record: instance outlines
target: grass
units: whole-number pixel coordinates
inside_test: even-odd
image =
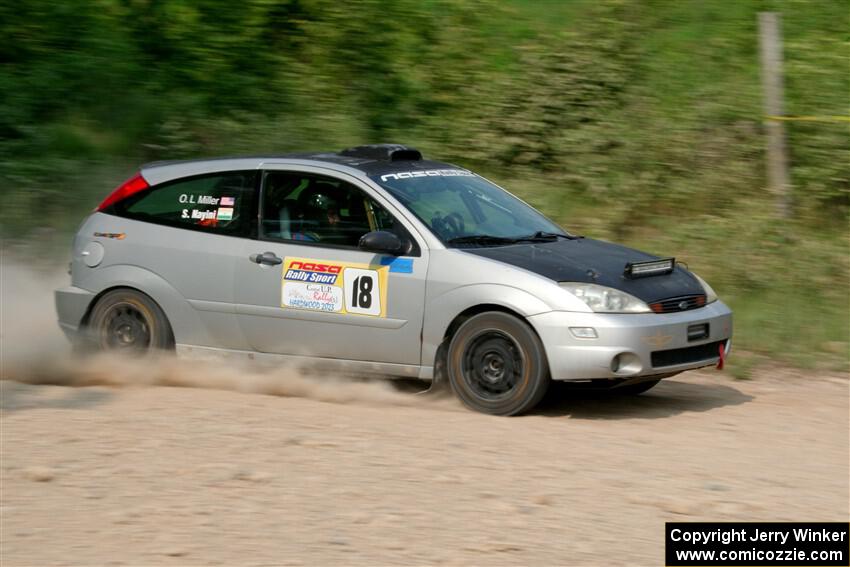
[[[399,2],[393,9],[411,12],[412,21],[376,34],[373,23],[339,11],[339,20],[321,21],[336,12],[301,5],[320,25],[274,52],[284,58],[265,63],[259,76],[251,75],[249,60],[232,59],[204,37],[209,27],[178,26],[195,32],[159,51],[119,20],[124,10],[93,10],[70,31],[63,15],[36,11],[9,30],[22,61],[0,76],[0,232],[4,246],[63,255],[81,218],[142,163],[156,159],[330,149],[378,141],[402,141],[486,174],[572,231],[680,259],[709,281],[735,312],[735,350],[752,354],[729,362],[733,375],[748,376],[751,366],[766,358],[802,366],[847,370],[850,365],[850,244],[847,239],[850,193],[850,134],[847,123],[787,123],[794,192],[794,218],[778,220],[764,177],[764,130],[758,56],[757,13],[766,10],[782,11],[787,115],[848,115],[850,14],[844,1],[766,0],[503,0]],[[257,55],[265,52],[266,38],[239,24],[228,41],[259,41]],[[180,80],[186,69],[225,69],[212,81]],[[262,13],[263,2],[249,2],[227,14],[240,23],[245,13]],[[171,17],[145,23],[146,30],[172,29]],[[363,56],[358,72],[351,75],[346,57]],[[356,40],[366,33],[382,47],[377,51]],[[184,64],[144,58],[176,57],[186,49]],[[383,13],[378,1],[361,5],[370,14]],[[368,124],[375,117],[391,117],[379,130]],[[541,161],[511,161],[537,152]],[[19,21],[10,12],[2,23]],[[373,67],[381,73],[363,79]]]

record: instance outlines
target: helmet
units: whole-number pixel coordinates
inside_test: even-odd
[[[335,199],[331,196],[322,192],[311,192],[306,198],[303,203],[306,208],[315,210],[326,211],[330,209],[337,209],[338,205]]]
[[[301,193],[298,198],[302,219],[308,226],[329,228],[337,222],[342,195],[340,189],[331,183],[323,181],[315,181]]]

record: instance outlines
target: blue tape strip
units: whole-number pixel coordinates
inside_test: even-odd
[[[383,266],[389,266],[390,272],[401,273],[413,273],[413,258],[382,257],[379,262]]]

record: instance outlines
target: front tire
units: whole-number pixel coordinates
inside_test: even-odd
[[[487,312],[472,317],[463,323],[452,338],[449,347],[447,365],[449,381],[454,392],[467,407],[483,413],[506,416],[524,413],[535,407],[545,394],[550,381],[548,364],[542,343],[527,323],[509,314],[500,312]]]
[[[174,345],[173,333],[164,312],[151,298],[137,291],[129,289],[118,289],[107,293],[99,299],[92,311],[88,325],[90,344],[95,351],[114,352],[135,355],[142,355],[155,351],[172,349]]]

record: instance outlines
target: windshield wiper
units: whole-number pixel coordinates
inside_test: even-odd
[[[482,234],[480,235],[471,235],[452,238],[447,241],[447,244],[452,246],[463,245],[485,245],[496,246],[516,243],[518,240],[514,238],[509,238]]]
[[[579,236],[553,232],[538,231],[531,235],[512,237],[504,237],[480,234],[451,238],[446,243],[451,246],[466,245],[496,246],[514,244],[522,242],[551,242],[561,238],[572,240],[583,238]]]
[[[514,241],[521,242],[543,242],[554,241],[560,238],[571,240],[583,238],[582,236],[572,235],[562,233],[541,231],[538,231],[531,235],[516,237]]]

